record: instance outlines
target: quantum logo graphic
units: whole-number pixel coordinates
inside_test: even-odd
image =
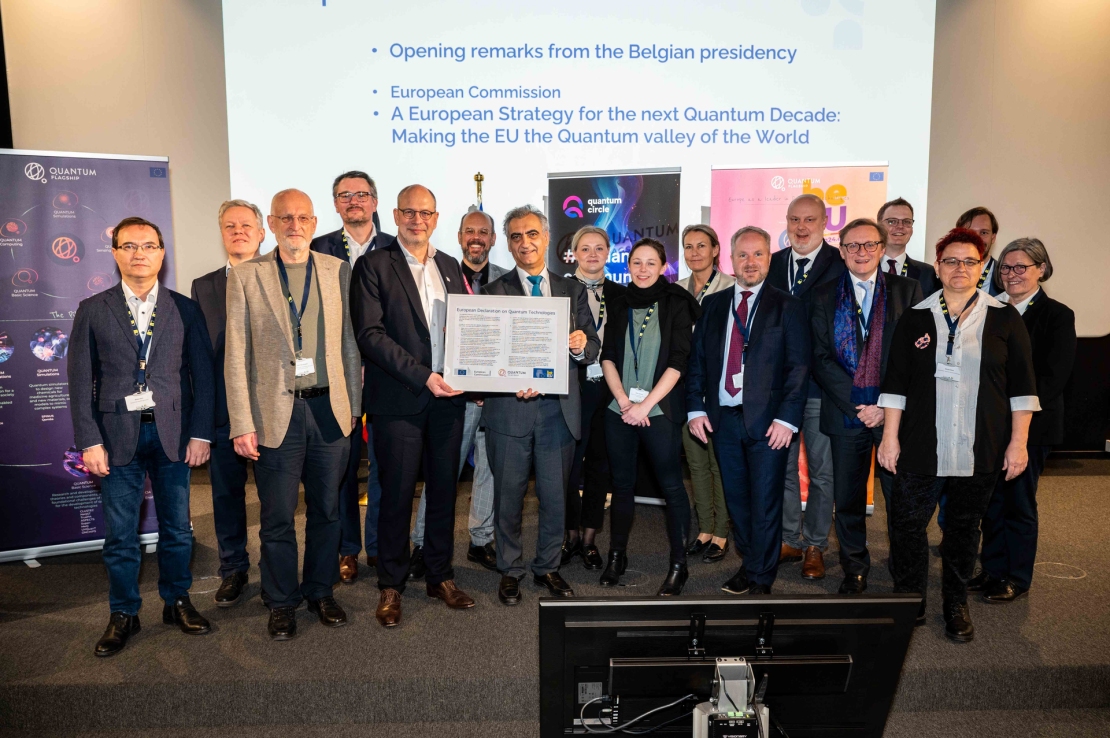
[[[785,191],[786,187],[784,177],[775,175],[777,176],[772,177],[770,184],[771,188],[776,190]]]
[[[92,276],[87,282],[87,288],[93,292],[99,292],[110,287],[113,281],[109,275],[101,273],[99,273]]]
[[[0,238],[8,238],[21,236],[26,233],[27,229],[26,223],[19,219],[13,218],[6,220],[0,230]]]
[[[102,242],[106,244],[110,244],[112,240],[114,229],[115,228],[110,226],[101,231],[100,237]]]
[[[67,264],[80,262],[84,252],[83,244],[76,236],[63,235],[55,238],[51,245],[51,253],[60,263]]]
[[[26,177],[33,180],[43,183],[47,182],[45,169],[42,165],[36,162],[30,162],[25,166],[24,171]]]
[[[582,208],[583,202],[581,198],[572,194],[564,200],[563,206],[564,214],[569,217],[574,218],[583,218],[584,214]]]
[[[62,191],[57,194],[54,199],[52,204],[55,209],[64,210],[69,210],[75,208],[78,203],[78,198],[75,193],[68,191]]]
[[[39,275],[34,269],[24,268],[16,271],[12,278],[12,285],[18,287],[27,287],[33,285],[39,281]]]

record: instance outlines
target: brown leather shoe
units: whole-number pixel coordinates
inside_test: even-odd
[[[385,589],[381,591],[379,603],[375,613],[376,618],[382,626],[388,628],[398,626],[401,620],[401,593],[394,589]]]
[[[783,542],[780,549],[780,554],[779,563],[789,563],[799,561],[801,561],[803,557],[803,552],[801,549],[795,548]]]
[[[804,562],[802,568],[802,578],[813,580],[824,578],[826,575],[822,552],[817,546],[808,546],[805,551]]]
[[[447,580],[438,584],[426,584],[426,590],[428,597],[437,598],[443,600],[448,607],[454,609],[467,609],[475,606],[475,601],[463,591],[457,588],[453,580]]]
[[[350,555],[340,557],[340,581],[344,584],[352,584],[358,578],[358,561],[357,556]]]

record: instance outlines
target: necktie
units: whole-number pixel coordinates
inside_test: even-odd
[[[482,275],[480,272],[477,272],[472,275],[471,282],[471,288],[476,295],[479,291],[480,293]]]
[[[742,370],[743,363],[743,355],[744,341],[739,322],[747,323],[748,311],[748,300],[752,293],[748,291],[741,291],[742,299],[734,317],[726,369],[726,379],[725,388],[729,395],[735,397],[742,388],[735,385],[733,377]]]
[[[803,283],[805,279],[805,265],[810,261],[809,258],[801,258],[796,261],[796,267],[794,287],[795,289]]]
[[[530,296],[542,296],[542,292],[540,286],[542,279],[542,275],[534,275],[536,276],[529,275],[527,278],[532,286]]]
[[[861,305],[864,317],[870,315],[870,310],[872,298],[871,288],[872,286],[870,282],[863,282],[859,284],[863,289],[864,293]]]
[[[889,274],[897,276],[896,265],[896,259],[888,259],[888,272]]]

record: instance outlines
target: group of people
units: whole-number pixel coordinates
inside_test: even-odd
[[[427,595],[454,609],[474,608],[475,600],[456,586],[452,565],[457,482],[470,456],[474,465],[467,559],[500,574],[497,596],[504,605],[519,604],[525,575],[553,596],[575,595],[559,570],[578,559],[607,586],[619,585],[628,565],[637,483],[649,476],[664,498],[670,564],[657,594],[681,594],[691,557],[719,563],[733,544],[743,563],[721,588],[732,594],[769,594],[781,563],[803,559],[802,577],[820,579],[834,513],[845,595],[867,589],[866,489],[875,449],[886,504],[894,591],[926,594],[927,525],[938,506],[943,516],[943,611],[948,635],[962,641],[973,637],[966,592],[980,589],[989,602],[1008,602],[1029,591],[1036,545],[1036,486],[1049,448],[1062,440],[1062,393],[1075,351],[1074,314],[1039,287],[1053,270],[1042,242],[1020,238],[990,257],[999,224],[986,208],[971,209],[936,247],[935,269],[904,254],[913,231],[913,207],[901,198],[841,229],[838,247],[825,242],[826,207],[814,194],[796,197],[786,214],[789,248],[773,253],[771,236],[756,226],[741,227],[728,241],[733,277],[720,270],[721,242],[709,225],[690,225],[681,236],[690,277],[671,284],[663,243],[641,238],[629,250],[627,286],[605,277],[611,244],[606,230],[587,225],[572,237],[577,272],[569,278],[548,271],[549,221],[529,204],[508,211],[501,226],[514,266],[506,270],[488,261],[498,235],[494,218],[474,207],[461,216],[457,234],[462,263],[431,244],[439,216],[434,193],[419,184],[401,189],[394,209],[395,237],[380,230],[377,187],[364,171],[336,177],[331,194],[343,228],[317,238],[312,200],[297,189],[276,193],[267,216],[243,199],[224,202],[217,216],[228,261],[192,284],[192,300],[157,284],[165,249],[158,225],[134,216],[117,224],[111,244],[122,282],[80,303],[74,323],[68,370],[76,440],[89,471],[101,478],[111,617],[95,655],[116,655],[140,627],[138,518],[145,476],[150,478],[159,522],[159,586],[164,622],[192,635],[211,630],[190,600],[189,468],[209,463],[222,580],[214,603],[225,608],[241,602],[248,579],[246,484],[252,462],[260,505],[260,573],[271,639],[294,638],[301,601],[329,628],[348,623],[333,587],[358,580],[360,554],[377,574],[379,624],[398,626],[407,582],[423,578]],[[447,295],[478,294],[569,298],[568,394],[464,394],[443,377]],[[527,565],[521,537],[524,498],[532,477],[539,506],[536,548]],[[295,515],[303,483],[306,512],[303,564],[299,572]],[[797,455],[804,439],[811,483],[803,513]],[[595,540],[611,492],[609,549],[603,558]],[[691,470],[698,534],[691,537],[691,507],[683,479],[682,452]],[[359,479],[364,441],[369,472],[362,515]],[[259,256],[267,227],[277,247]],[[973,572],[983,525],[982,574]],[[414,524],[414,496],[420,475],[424,483]]]

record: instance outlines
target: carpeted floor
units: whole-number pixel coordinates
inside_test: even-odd
[[[218,583],[209,487],[203,471],[194,478],[193,518],[196,535],[193,600],[216,626],[213,635],[191,638],[160,622],[155,555],[145,555],[142,575],[143,629],[118,658],[96,660],[91,649],[107,621],[106,576],[98,553],[44,559],[37,570],[15,562],[0,567],[0,733],[23,736],[56,735],[153,736],[189,734],[261,736],[290,732],[308,736],[388,735],[537,736],[537,601],[544,591],[525,584],[523,605],[505,609],[496,599],[497,576],[465,560],[468,483],[461,485],[456,532],[456,579],[478,602],[476,609],[456,613],[425,596],[421,582],[405,591],[403,626],[386,632],[372,618],[377,592],[372,575],[335,592],[352,620],[347,628],[327,630],[303,609],[296,640],[273,644],[266,635],[266,611],[257,596],[258,503],[250,491],[251,600],[229,610],[218,610],[210,598]],[[972,602],[977,639],[961,646],[945,640],[940,616],[939,559],[932,560],[929,622],[914,633],[886,736],[1078,736],[1110,734],[1110,555],[1104,541],[1110,522],[1110,461],[1052,460],[1040,487],[1041,543],[1037,576],[1030,596],[1005,607]],[[667,563],[662,509],[640,506],[629,552],[631,569],[617,594],[653,594]],[[830,576],[818,583],[801,580],[799,563],[782,566],[774,591],[792,593],[834,592],[840,579],[835,540],[826,556]],[[715,594],[740,561],[730,553],[725,563],[692,565],[688,594]],[[872,591],[890,591],[881,494],[872,522]],[[562,572],[581,596],[612,595],[597,585],[597,575],[575,563]],[[527,550],[534,545],[536,505],[529,497],[525,536]],[[940,542],[934,525],[930,540]]]

